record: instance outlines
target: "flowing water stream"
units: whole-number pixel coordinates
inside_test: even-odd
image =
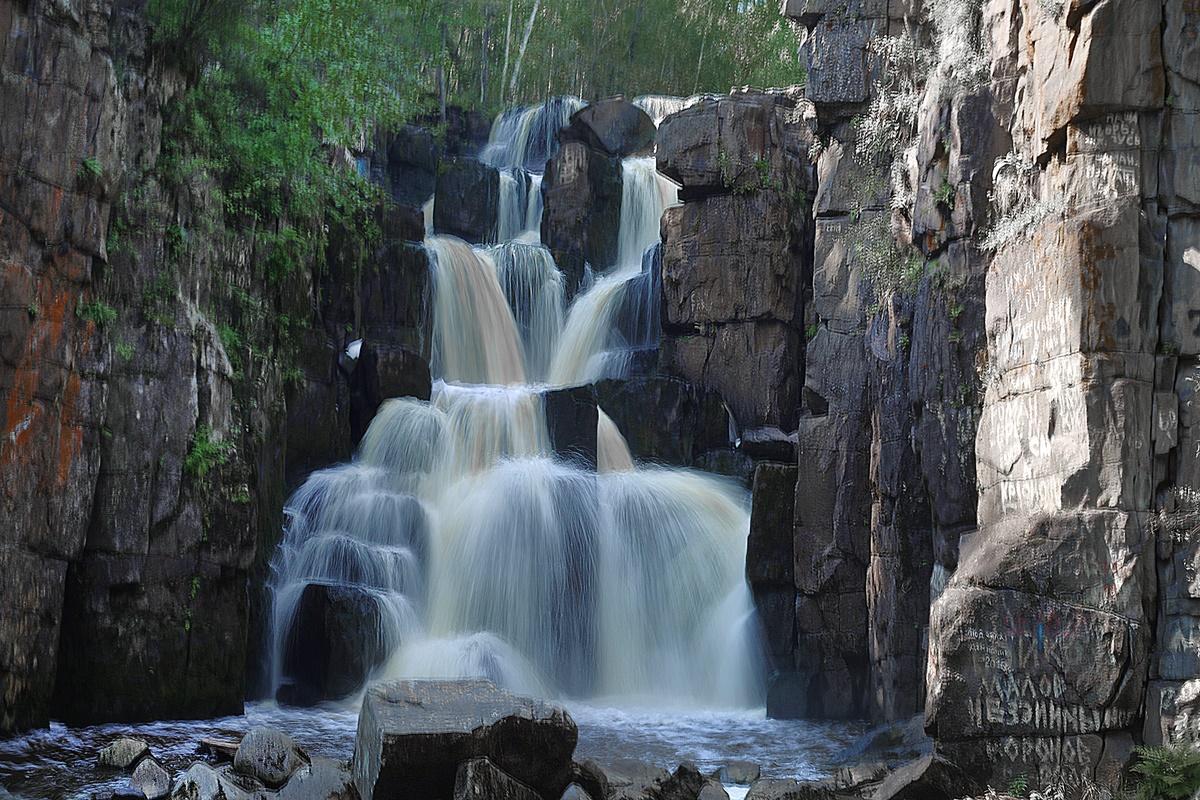
[[[675,187],[656,173],[653,158],[625,158],[617,263],[591,266],[591,282],[566,309],[563,277],[537,235],[541,215],[540,170],[555,146],[554,135],[581,101],[567,98],[500,116],[482,158],[504,170],[497,243],[474,247],[452,237],[428,236],[434,285],[431,402],[397,398],[382,405],[353,462],[314,473],[287,503],[288,528],[272,563],[271,672],[276,689],[289,684],[288,641],[303,634],[296,611],[306,586],[322,583],[355,592],[378,608],[379,624],[371,646],[382,654],[372,679],[486,677],[512,690],[567,702],[581,727],[580,757],[638,757],[668,766],[689,758],[708,770],[731,758],[755,760],[770,774],[812,777],[824,771],[851,731],[845,727],[765,720],[759,626],[743,571],[749,522],[745,490],[718,476],[635,463],[617,425],[601,410],[597,432],[598,470],[554,455],[545,414],[544,392],[621,374],[633,350],[657,345],[659,217],[676,198]],[[201,722],[68,729],[59,727],[0,745],[0,780],[37,796],[38,778],[56,766],[68,770],[116,732],[137,731],[176,769],[191,757],[190,744],[204,734],[238,734],[256,722],[279,725],[315,751],[346,758],[352,745],[357,697],[306,709],[259,703],[247,705],[247,716]]]

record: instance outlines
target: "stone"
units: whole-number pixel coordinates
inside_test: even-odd
[[[488,757],[497,768],[546,797],[559,797],[571,779],[571,757],[578,737],[575,723],[564,710],[544,702],[510,694],[485,680],[457,681],[401,681],[376,684],[367,691],[360,714],[352,767],[358,792],[364,800],[418,796],[432,798],[451,798],[459,764],[474,757]]]
[[[879,19],[845,19],[838,15],[831,15],[815,23],[802,49],[808,80],[805,94],[819,107],[857,105],[867,100],[872,71],[869,41],[886,30],[885,24]]]
[[[254,727],[243,738],[234,757],[233,768],[239,774],[257,779],[270,789],[278,789],[288,782],[292,775],[310,763],[308,756],[297,746],[289,736],[277,730],[263,727]]]
[[[795,595],[793,540],[797,467],[764,462],[755,469],[752,490],[750,532],[747,543],[746,574],[764,630],[767,648],[776,666],[789,667],[795,645]]]
[[[432,382],[428,362],[417,353],[406,347],[370,342],[363,342],[350,379],[350,415],[351,439],[356,444],[360,442],[383,401],[406,396],[427,401],[431,398]]]
[[[624,437],[636,460],[683,466],[698,465],[698,461],[707,450],[729,448],[729,416],[719,395],[676,378],[659,375],[597,381],[594,385],[598,406],[613,420]]]
[[[1200,355],[1200,306],[1200,217],[1180,217],[1170,220],[1164,268],[1163,299],[1165,311],[1163,323],[1163,339],[1183,355]]]
[[[975,775],[965,772],[946,760],[932,755],[925,755],[892,771],[886,776],[873,796],[873,800],[954,800],[982,789]]]
[[[666,326],[690,327],[734,321],[775,320],[794,325],[799,318],[801,278],[798,254],[792,250],[801,238],[792,231],[793,214],[798,212],[789,199],[772,191],[761,191],[748,194],[716,196],[670,208],[664,213],[663,288]]]
[[[226,768],[216,770],[202,762],[191,765],[179,778],[171,795],[172,800],[260,800],[261,796],[249,781],[239,776],[231,775]],[[331,797],[327,800],[350,800],[347,798],[337,798]],[[301,800],[294,795],[291,800]],[[305,800],[313,796],[309,795]]]
[[[150,748],[144,740],[130,737],[120,737],[100,750],[98,757],[98,762],[101,766],[124,770],[129,770],[141,759],[150,754]]]
[[[499,173],[495,168],[471,159],[457,159],[444,162],[437,178],[434,212],[434,229],[437,233],[455,236],[474,244],[490,242],[494,238],[498,216],[499,198]]]
[[[382,663],[388,654],[380,637],[382,614],[375,594],[358,587],[312,583],[305,587],[298,602],[286,643],[283,665],[283,674],[293,682],[291,700],[305,705],[321,700],[345,697],[360,689],[375,667]],[[408,498],[413,508],[412,513],[424,517],[417,501]]]
[[[170,794],[172,781],[169,773],[152,757],[146,757],[139,761],[133,771],[130,781],[134,788],[142,793],[147,800],[158,800],[166,797]]]
[[[581,142],[568,142],[547,162],[542,184],[544,207],[541,225],[541,240],[550,250],[565,279],[565,296],[568,301],[576,294],[583,279],[585,264],[599,272],[616,264],[622,200],[621,160],[589,147]]]
[[[358,800],[359,796],[351,773],[344,763],[324,757],[313,757],[311,764],[299,769],[279,791],[275,796],[275,800]]]
[[[577,388],[547,390],[542,396],[544,412],[551,445],[556,456],[575,463],[587,469],[595,470],[597,465],[597,431],[598,417],[595,391],[590,387],[575,387]]]
[[[415,125],[403,125],[391,136],[384,149],[386,157],[386,170],[385,184],[396,203],[418,208],[434,195],[440,158],[439,148],[431,130]]]
[[[722,782],[744,785],[750,785],[760,778],[760,767],[756,763],[747,761],[729,761],[721,767],[720,774]]]
[[[705,782],[695,800],[729,800],[729,795],[720,781],[710,779]]]
[[[746,796],[746,800],[839,800],[832,789],[824,784],[813,782],[804,782],[793,779],[783,779],[761,778],[752,783]]]
[[[595,800],[590,794],[578,784],[570,783],[559,800]]]
[[[618,97],[591,103],[571,116],[569,125],[560,133],[561,142],[578,141],[593,149],[602,151],[608,155],[622,157],[649,153],[654,146],[656,130],[653,120],[638,106]]]
[[[741,93],[719,98],[707,98],[665,119],[659,126],[656,155],[658,171],[682,186],[680,194],[684,200],[711,194],[748,193],[770,188],[786,195],[808,188],[808,174],[804,164],[814,135],[805,121],[809,107],[781,95],[761,93]]]
[[[459,766],[456,776],[453,796],[455,800],[539,800],[539,795],[532,789],[507,775],[499,769],[485,756],[465,761]]]

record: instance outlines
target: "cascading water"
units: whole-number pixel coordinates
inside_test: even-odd
[[[646,95],[635,98],[632,102],[643,110],[653,121],[657,128],[666,117],[690,107],[704,98],[703,94],[690,97],[680,97],[661,95]]]
[[[540,213],[540,177],[524,171],[553,148],[546,129],[565,123],[578,101],[561,101],[504,115],[497,121],[484,158],[506,169],[512,202],[502,200],[500,229],[509,241],[477,248],[450,237],[428,237],[434,292],[432,368],[436,378],[431,402],[387,400],[368,429],[354,463],[314,474],[289,503],[291,523],[273,564],[275,675],[285,682],[284,654],[293,631],[297,602],[306,584],[314,581],[361,589],[382,608],[379,640],[391,654],[377,672],[388,677],[486,677],[521,692],[580,698],[613,698],[655,705],[751,707],[762,703],[757,622],[743,572],[748,524],[744,491],[724,479],[688,470],[637,466],[617,426],[601,410],[597,427],[598,470],[554,457],[539,383],[576,386],[612,372],[613,355],[651,339],[658,284],[652,278],[662,208],[674,201],[675,187],[655,172],[653,158],[628,158],[622,164],[623,197],[617,259],[574,303],[564,321],[563,280],[548,250],[527,239]],[[653,320],[628,322],[630,312]]]

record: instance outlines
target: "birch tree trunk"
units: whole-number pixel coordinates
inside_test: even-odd
[[[518,83],[523,61],[536,17],[540,7],[540,0],[535,0],[529,19],[528,19],[521,45],[514,68],[512,80],[510,86],[510,97],[515,94]]]
[[[512,31],[512,26],[515,0],[510,0],[505,37],[504,56],[502,75],[500,86],[502,105],[506,103],[508,95],[506,91],[506,87],[508,80],[509,60]]]

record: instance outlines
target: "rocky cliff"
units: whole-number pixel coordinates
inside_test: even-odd
[[[334,232],[326,258],[294,264],[281,263],[271,235],[284,221],[228,225],[214,186],[201,177],[177,178],[161,157],[164,114],[188,82],[148,45],[149,29],[140,3],[99,1],[6,3],[0,9],[0,106],[11,111],[0,125],[0,400],[4,404],[0,469],[0,732],[42,725],[51,717],[72,721],[208,716],[237,712],[254,683],[263,616],[262,576],[280,530],[286,489],[311,469],[348,456],[353,445],[351,402],[380,380],[360,373],[352,383],[341,353],[350,338],[371,337],[374,371],[405,369],[396,348],[424,349],[425,254],[404,241],[422,238],[419,212],[381,211],[382,237],[370,240],[353,231]]]

